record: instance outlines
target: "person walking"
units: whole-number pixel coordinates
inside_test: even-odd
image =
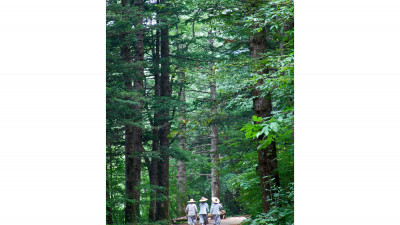
[[[208,199],[204,197],[203,197],[198,201],[200,202],[199,207],[199,223],[202,225],[208,224],[208,219],[209,207],[207,202],[206,202]]]
[[[192,199],[191,198],[189,202],[188,200],[188,204],[185,211],[188,217],[188,225],[195,225],[197,220],[197,207],[194,200]]]
[[[212,215],[213,224],[216,225],[220,225],[221,221],[220,216],[220,209],[221,211],[223,207],[222,206],[219,199],[215,197],[212,197],[212,203],[211,207],[210,212]]]

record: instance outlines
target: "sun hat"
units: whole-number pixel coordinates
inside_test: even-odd
[[[219,203],[221,201],[216,197],[212,197],[212,201],[215,203]]]
[[[203,202],[204,202],[208,200],[207,198],[203,197],[198,201]]]
[[[189,202],[188,200],[188,203],[194,203],[196,202],[192,199],[191,198]]]

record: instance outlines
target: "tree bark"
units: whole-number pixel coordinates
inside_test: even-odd
[[[178,216],[185,216],[185,209],[187,197],[186,186],[186,165],[184,161],[178,160],[177,167],[177,186],[178,190],[177,195],[177,206]],[[182,109],[180,121],[181,121],[180,128],[179,140],[179,144],[180,148],[186,151],[187,151],[186,142],[186,119],[185,115],[186,113],[186,109],[185,105],[186,99],[185,87],[182,87],[181,100],[183,104]],[[185,82],[185,74],[186,73],[182,72],[182,77],[181,82]]]
[[[109,194],[110,190],[110,186],[108,182],[108,179],[106,179],[106,224],[113,224],[112,211],[112,209],[110,205],[111,200],[110,193]]]
[[[220,198],[219,172],[219,162],[218,145],[217,147],[218,141],[218,126],[216,122],[216,119],[218,111],[216,88],[216,83],[214,63],[210,61],[210,65],[209,63],[211,73],[210,74],[210,99],[212,103],[211,110],[211,117],[212,117],[210,138],[211,140],[211,148],[210,152],[212,165],[211,174],[211,192],[212,197]],[[213,45],[214,41],[213,37],[213,30],[210,30],[208,34],[209,38],[208,43],[210,48],[210,52],[213,53]]]
[[[160,158],[157,163],[158,169],[157,171],[158,175],[158,180],[159,184],[162,188],[160,192],[162,199],[158,199],[157,206],[157,220],[169,220],[169,143],[168,136],[170,132],[170,127],[171,125],[169,115],[169,108],[167,107],[166,98],[170,97],[171,95],[169,76],[170,72],[169,51],[169,29],[168,25],[163,25],[165,26],[161,28],[161,66],[160,87],[160,91],[161,101],[162,107],[160,111],[160,124],[161,126],[159,134],[160,138]],[[163,13],[164,18],[163,19],[164,24],[166,23],[166,18],[165,20],[166,13]],[[163,4],[165,4],[166,0],[159,1]]]
[[[150,200],[149,213],[149,217],[150,221],[156,221],[157,209],[157,205],[158,189],[155,187],[159,185],[157,172],[158,168],[158,160],[156,156],[160,150],[159,130],[158,126],[159,126],[160,113],[156,106],[154,113],[154,117],[152,132],[152,153],[153,151],[151,163],[149,170],[149,175],[151,187]],[[160,41],[160,32],[158,28],[156,31],[156,37],[155,44],[156,46],[155,50],[154,63],[154,71],[155,83],[154,87],[155,97],[156,100],[155,105],[159,105],[160,91],[159,62],[160,64],[160,47],[159,49],[160,44],[159,39]],[[157,25],[159,22],[157,19]]]
[[[186,214],[185,211],[186,202],[187,198],[186,185],[186,164],[183,162],[179,160],[178,162],[177,175],[177,184],[178,188],[177,199],[177,206],[178,216],[183,216]]]
[[[125,183],[126,193],[125,214],[125,224],[132,224],[136,223],[140,212],[139,213],[140,190],[141,159],[140,154],[144,151],[142,143],[142,127],[135,125],[125,125],[125,174],[126,178]],[[136,38],[135,47],[135,70],[136,72],[133,77],[131,74],[124,74],[125,80],[125,87],[128,92],[132,92],[133,90],[137,93],[141,93],[143,89],[144,70],[143,66],[144,58],[144,33],[142,29],[138,29],[135,34]],[[128,116],[127,120],[132,120],[137,123],[142,121],[142,115],[143,101],[139,99],[139,105],[130,105],[131,112]],[[134,5],[138,13],[138,17],[135,23],[135,27],[139,27],[143,24],[143,19],[141,15],[143,4],[143,0],[135,0]],[[131,48],[129,42],[122,47],[121,52],[122,57],[127,63],[131,63]],[[122,6],[126,7],[128,4],[127,0],[122,0]],[[130,96],[129,100],[133,100]]]
[[[150,198],[149,213],[149,217],[150,221],[156,221],[157,207],[157,200],[156,202],[157,194],[157,188],[154,187],[158,186],[157,166],[157,159],[153,157],[151,160],[151,163],[149,168],[148,168],[150,183],[151,187]],[[154,147],[153,150],[154,152]]]
[[[113,178],[113,169],[112,162],[113,164],[113,159],[112,155],[114,154],[109,154],[109,167],[108,169],[106,164],[106,222],[108,224],[113,224],[113,208],[111,204],[112,192],[112,185],[109,185],[112,184]],[[109,151],[111,152],[111,145],[109,141],[105,141],[107,142],[106,153]],[[110,178],[107,177],[109,175]],[[109,179],[110,181],[110,183],[109,184]]]
[[[218,145],[217,147],[218,141],[218,126],[215,121],[213,121],[211,125],[211,132],[210,136],[211,140],[211,160],[212,164],[211,175],[211,185],[212,197],[215,197],[220,198],[219,172],[219,160]],[[213,120],[216,120],[215,119],[217,115],[216,94],[216,82],[214,78],[210,85],[211,98],[214,102],[211,110]]]
[[[274,183],[279,186],[279,177],[277,169],[276,152],[276,146],[275,142],[273,142],[265,148],[258,150],[258,158],[259,164],[258,166],[260,174],[261,188],[263,206],[263,210],[266,214],[270,209],[270,204],[267,200],[271,198],[269,189],[271,188],[272,182],[272,178],[275,178]],[[263,118],[271,116],[272,107],[271,94],[267,93],[263,98],[262,91],[257,88],[262,85],[264,81],[261,79],[257,81],[257,82],[253,90],[253,96],[256,96],[253,100],[253,109],[257,117],[261,117]],[[266,30],[262,28],[262,31],[254,34],[250,37],[250,49],[252,58],[259,58],[261,54],[266,52],[267,43],[266,34]],[[258,138],[257,142],[258,146],[260,141],[267,137],[263,135]],[[264,72],[259,72],[257,73],[261,74]]]

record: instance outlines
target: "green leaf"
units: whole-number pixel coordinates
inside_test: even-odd
[[[262,117],[258,117],[254,115],[252,116],[253,120],[253,121],[257,122],[261,122],[262,121]]]
[[[274,122],[270,122],[272,123],[269,125],[271,129],[275,132],[279,131],[278,130],[278,126],[279,127],[278,123]]]
[[[266,126],[262,128],[264,129],[260,130],[262,131],[258,133],[259,135],[259,136],[263,134],[266,136],[268,136],[269,132],[269,128],[270,127]]]

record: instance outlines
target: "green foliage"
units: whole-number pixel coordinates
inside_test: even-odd
[[[268,138],[264,139],[263,139],[259,141],[259,145],[256,149],[262,149],[271,144],[276,138],[276,136],[280,128],[280,124],[279,123],[274,121],[274,119],[267,119],[269,118],[264,119],[260,117],[254,116],[253,117],[253,123],[250,123],[245,125],[241,130],[245,131],[245,134],[246,138],[250,139],[254,139],[258,138],[263,135],[264,136]],[[254,123],[254,122],[260,122],[264,120],[266,122],[260,123]]]
[[[244,171],[236,176],[232,177],[226,182],[235,187],[238,194],[237,200],[242,208],[244,212],[251,214],[255,214],[262,211],[262,202],[260,184],[260,180],[257,169],[255,164],[252,164],[249,168]],[[249,159],[250,162],[258,159],[256,153],[249,153],[244,156]]]
[[[151,151],[153,134],[154,112],[166,109],[170,110],[171,131],[169,136],[170,176],[169,196],[170,204],[170,218],[177,217],[177,163],[179,159],[187,164],[187,197],[197,200],[204,196],[210,199],[211,190],[209,174],[212,166],[209,153],[210,147],[210,126],[214,124],[218,125],[219,140],[218,149],[221,156],[219,164],[221,199],[228,214],[254,214],[252,224],[283,224],[291,221],[291,195],[285,192],[293,193],[294,165],[294,57],[293,0],[251,1],[222,0],[218,1],[194,0],[187,1],[177,0],[168,1],[164,4],[155,4],[155,1],[146,1],[143,12],[145,19],[145,54],[145,92],[136,92],[125,88],[124,73],[134,77],[137,65],[134,61],[126,62],[121,59],[120,47],[127,44],[134,46],[136,40],[135,33],[138,27],[134,27],[137,17],[134,6],[122,7],[120,1],[108,1],[106,12],[107,33],[106,50],[106,85],[107,179],[110,198],[107,202],[115,224],[124,224],[125,181],[124,150],[124,125],[134,125],[142,127],[144,148],[141,179],[140,224],[162,224],[163,222],[149,222],[147,218],[151,191],[157,188],[151,185],[145,159],[159,158],[158,154]],[[273,141],[276,142],[278,167],[282,188],[277,191],[273,209],[268,215],[260,214],[262,208],[257,149],[263,148]],[[156,29],[169,26],[172,96],[160,98],[155,95],[154,88]],[[261,78],[264,82],[258,87],[263,96],[271,94],[273,110],[271,118],[261,118],[253,115],[253,86]],[[267,51],[257,60],[250,58],[249,36],[256,32],[266,32]],[[209,91],[210,81],[215,81],[217,85],[217,101],[211,101]],[[143,100],[143,113],[139,115],[130,108],[138,104],[139,100]],[[178,135],[184,135],[187,141],[186,151],[180,146]],[[182,90],[185,90],[186,102],[181,102]],[[216,105],[219,113],[213,114],[210,109]],[[159,24],[155,23],[156,15],[159,11],[165,14],[158,14]],[[214,43],[211,48],[209,41],[212,36]],[[186,131],[182,132],[182,124],[186,125]],[[133,56],[134,47],[130,51]]]
[[[294,225],[294,184],[290,183],[286,189],[278,187],[273,187],[272,189],[274,193],[273,197],[274,198],[270,199],[271,207],[270,211],[267,213],[261,213],[256,215],[251,218],[244,221],[244,225],[257,225],[261,224],[270,225]]]
[[[125,185],[124,187],[125,179],[125,172],[124,159],[121,154],[117,154],[124,150],[120,147],[115,147],[109,146],[107,148],[106,155],[107,175],[106,177],[108,186],[107,184],[106,190],[110,197],[110,199],[106,202],[107,206],[111,208],[111,212],[106,213],[111,213],[111,217],[112,217],[115,224],[124,224],[124,207],[123,203],[125,200]]]

